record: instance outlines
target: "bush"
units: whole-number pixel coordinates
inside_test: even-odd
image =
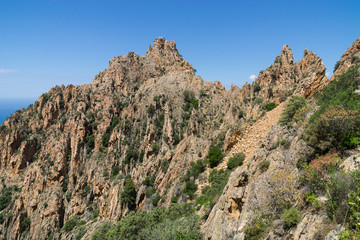
[[[121,193],[121,204],[127,204],[129,210],[135,210],[136,206],[136,197],[137,193],[136,192],[135,185],[130,176],[127,176],[125,180],[125,184],[124,185],[123,190]]]
[[[92,135],[86,137],[86,145],[89,150],[88,151],[94,148],[94,134],[90,134]]]
[[[232,169],[242,165],[244,160],[245,160],[245,155],[243,153],[239,153],[235,155],[229,159],[227,165],[228,169]]]
[[[103,147],[108,147],[109,142],[110,138],[110,134],[108,133],[104,133],[102,137],[102,143]]]
[[[112,177],[114,177],[119,174],[120,170],[120,167],[119,166],[115,166],[112,170],[111,175],[112,173]]]
[[[0,211],[4,210],[11,202],[12,198],[12,192],[13,188],[11,187],[6,187],[1,190],[0,201]]]
[[[79,223],[79,219],[78,216],[73,216],[72,218],[65,222],[64,226],[63,227],[63,228],[65,232],[69,232],[73,230]]]
[[[267,103],[265,106],[265,110],[267,111],[270,111],[277,107],[277,105],[273,102],[269,102],[271,103]]]
[[[152,104],[150,104],[147,110],[147,112],[150,118],[151,117],[155,114],[155,106]]]
[[[211,168],[215,167],[220,163],[223,158],[222,150],[217,146],[212,146],[210,149],[208,154],[209,162]]]
[[[344,150],[353,148],[360,144],[360,95],[356,94],[354,90],[358,88],[360,81],[359,66],[350,67],[347,72],[339,76],[327,86],[324,89],[317,97],[317,102],[319,105],[319,110],[311,116],[306,132],[305,139],[308,145],[314,147],[317,151],[317,153],[323,154],[330,151],[338,151],[343,152]]]
[[[155,175],[151,175],[150,177],[148,176],[144,179],[142,183],[146,186],[151,186],[151,188],[154,184],[155,179],[156,177]]]
[[[115,225],[109,223],[105,223],[96,230],[92,236],[92,240],[107,239],[105,240],[116,239],[128,239],[132,240],[139,239],[147,240],[158,239],[190,239],[199,240],[203,238],[200,232],[200,218],[194,214],[194,211],[189,204],[175,204],[171,203],[167,209],[161,208],[159,207],[150,212],[142,212],[144,211],[132,212],[123,218]]]
[[[194,198],[194,194],[196,191],[198,187],[195,183],[195,182],[191,180],[187,182],[186,181],[185,187],[183,192],[187,194],[190,199],[193,199]]]
[[[267,171],[270,165],[270,161],[266,160],[262,160],[259,164],[258,166],[261,172],[263,172]]]
[[[260,84],[258,83],[254,83],[253,85],[253,89],[254,93],[256,93],[260,91],[261,89]]]
[[[289,209],[284,211],[285,212],[281,215],[281,219],[283,220],[285,228],[290,228],[297,225],[300,221],[301,219],[301,215],[300,211],[293,207]]]
[[[279,121],[280,124],[283,125],[291,125],[293,122],[293,118],[297,112],[298,111],[304,107],[306,106],[306,101],[304,97],[302,96],[293,96],[289,101],[286,106],[283,112]]]
[[[210,186],[208,186],[202,189],[202,191],[203,195],[196,199],[196,204],[198,204],[211,207],[215,205],[216,199],[221,195],[223,190],[226,185],[227,184],[230,173],[228,170],[219,170],[213,169],[215,170],[212,170],[209,176],[209,180]]]

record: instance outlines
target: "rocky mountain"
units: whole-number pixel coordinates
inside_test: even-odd
[[[110,60],[108,69],[96,75],[92,83],[80,86],[57,86],[41,96],[34,104],[13,114],[0,127],[1,194],[0,199],[0,219],[1,239],[103,239],[106,234],[111,239],[161,239],[147,233],[138,238],[131,235],[123,235],[122,224],[138,214],[153,213],[185,204],[195,207],[195,220],[184,217],[164,220],[161,235],[166,236],[163,229],[172,225],[176,221],[195,221],[199,226],[196,237],[190,232],[188,238],[177,235],[177,239],[197,239],[201,234],[208,239],[250,239],[245,230],[262,216],[274,224],[258,236],[270,239],[297,239],[314,238],[318,227],[326,224],[328,220],[324,211],[315,211],[303,202],[306,188],[299,183],[299,178],[305,173],[298,163],[303,158],[310,164],[317,147],[310,141],[305,141],[302,136],[307,134],[309,118],[319,108],[314,97],[339,76],[359,63],[359,38],[342,57],[332,79],[326,78],[324,64],[316,54],[306,49],[303,58],[295,63],[290,49],[286,44],[273,64],[259,74],[254,83],[239,88],[234,85],[227,91],[220,82],[207,82],[195,74],[194,68],[179,54],[174,41],[157,38],[143,57],[131,52],[124,56],[119,56]],[[293,201],[303,216],[296,227],[286,228],[279,216],[280,212],[288,208],[288,201]],[[294,99],[300,99],[302,112],[296,112],[296,121],[284,123],[284,112],[289,112],[289,103],[294,103]],[[321,236],[337,236],[339,225],[326,227]],[[155,235],[157,225],[153,225],[151,232]],[[352,141],[357,141],[357,135],[353,135]],[[182,234],[188,230],[181,229]],[[284,204],[278,207],[277,202]]]

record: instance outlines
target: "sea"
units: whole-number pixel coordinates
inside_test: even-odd
[[[31,104],[33,104],[35,100],[36,99],[4,99],[0,98],[0,125],[12,114],[16,112],[16,111],[20,109],[25,108]]]

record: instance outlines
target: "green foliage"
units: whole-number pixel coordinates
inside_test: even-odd
[[[150,118],[151,117],[155,114],[155,112],[156,110],[154,105],[152,104],[150,104],[147,110],[147,112]]]
[[[69,232],[73,230],[78,224],[79,226],[79,219],[77,215],[73,216],[72,218],[65,222],[64,226],[63,227],[63,228],[65,232]]]
[[[209,162],[211,168],[215,167],[221,162],[223,158],[223,154],[221,148],[217,146],[212,146],[210,149],[208,154]]]
[[[306,132],[305,139],[307,144],[315,148],[317,152],[323,154],[330,151],[342,151],[353,148],[360,144],[360,95],[356,94],[355,91],[358,87],[360,82],[359,66],[350,67],[347,72],[339,76],[327,86],[324,89],[317,97],[317,102],[319,105],[319,110],[311,116]]]
[[[152,176],[148,176],[143,180],[142,184],[143,182],[143,185],[147,186],[151,186],[151,188],[154,184],[154,183],[156,176],[154,175],[150,175]]]
[[[215,205],[216,199],[221,195],[224,188],[228,181],[229,175],[230,177],[230,172],[227,170],[219,170],[213,169],[215,170],[212,170],[209,176],[209,180],[210,186],[205,187],[202,191],[203,195],[196,199],[196,204],[198,204],[211,207]]]
[[[270,165],[270,161],[266,160],[262,160],[259,164],[258,166],[261,172],[263,172],[267,171]]]
[[[132,212],[127,216],[125,217],[115,225],[111,225],[110,223],[105,223],[96,230],[92,236],[92,240],[98,240],[102,239],[109,240],[116,240],[121,239],[136,240],[140,239],[147,240],[157,239],[161,240],[176,239],[188,239],[199,240],[203,238],[200,232],[200,220],[198,216],[194,214],[194,211],[189,204],[177,204],[171,203],[167,209],[161,208],[156,208],[150,212],[146,212],[140,211],[136,212]]]
[[[343,61],[337,61],[334,67],[333,73],[334,72],[342,65],[343,65]]]
[[[154,199],[152,199],[152,204],[155,206],[157,206],[159,201],[160,201],[161,198],[158,192],[157,194],[156,194]]]
[[[302,217],[300,211],[293,207],[289,209],[284,211],[285,212],[281,215],[281,219],[283,220],[285,228],[290,228],[297,225],[300,221]]]
[[[263,98],[256,98],[255,100],[255,104],[262,104],[263,102]]]
[[[197,184],[194,183],[196,182],[191,180],[186,182],[185,187],[183,191],[183,192],[187,194],[190,199],[193,199],[195,195],[194,194],[196,191],[198,187]]]
[[[287,149],[290,147],[291,143],[291,142],[285,139],[281,139],[280,141],[279,139],[279,145],[280,145]]]
[[[183,97],[185,105],[184,106],[184,110],[186,111],[190,111],[192,107],[196,109],[197,111],[199,102],[198,101],[195,97],[195,93],[191,91],[185,90],[183,93]]]
[[[271,103],[268,103],[264,106],[266,111],[270,111],[276,108],[278,106],[273,102],[269,102]]]
[[[178,201],[178,197],[175,195],[174,194],[171,198],[171,203],[177,203]]]
[[[94,240],[102,240],[106,239],[106,234],[110,231],[113,226],[111,223],[106,222],[104,223],[92,234],[91,239]]]
[[[304,97],[302,96],[293,96],[289,101],[286,106],[283,112],[279,121],[280,124],[283,125],[290,125],[293,123],[293,119],[296,113],[301,109],[306,106],[306,101]]]
[[[13,190],[15,190],[18,188],[15,186],[11,186],[13,187],[5,187],[1,190],[0,201],[0,211],[4,210],[11,202],[12,200],[12,194]]]
[[[173,143],[175,147],[180,141],[181,140],[178,134],[174,134],[173,139]]]
[[[243,153],[239,153],[233,156],[234,157],[229,158],[227,165],[228,169],[232,169],[242,165],[244,160],[245,160],[245,155]]]
[[[261,89],[260,84],[258,83],[254,83],[253,85],[253,89],[254,93],[256,93],[260,91]]]
[[[155,192],[156,194],[156,189],[152,187],[150,188],[146,188],[145,194],[147,198],[148,196],[150,198]]]
[[[120,171],[120,167],[116,165],[112,170],[111,173],[112,177],[114,177],[118,175]]]
[[[169,161],[167,159],[163,159],[160,164],[162,171],[164,174],[167,172],[169,165]]]
[[[186,173],[183,180],[185,181],[189,181],[191,177],[198,178],[198,177],[201,173],[205,171],[206,167],[204,161],[200,159],[195,162],[192,162],[190,168]]]
[[[92,149],[94,148],[94,134],[92,134],[86,137],[86,144],[87,148],[91,150]]]
[[[152,150],[155,155],[157,155],[159,153],[160,149],[159,145],[158,145],[154,143],[152,146]]]
[[[121,204],[127,204],[129,210],[135,210],[136,206],[136,192],[135,185],[130,176],[126,176],[124,185],[123,190],[121,193]]]
[[[108,147],[109,142],[110,138],[110,134],[108,133],[104,133],[102,137],[102,143],[103,147]]]
[[[250,225],[252,226],[249,226],[244,229],[245,239],[248,240],[260,240],[264,234],[266,227],[265,226],[259,227],[254,225]]]
[[[29,229],[30,227],[31,221],[30,217],[26,217],[22,220],[21,225],[22,229],[25,231]]]

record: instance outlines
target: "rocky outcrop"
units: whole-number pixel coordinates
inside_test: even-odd
[[[357,64],[360,64],[360,36],[359,38],[355,40],[352,44],[347,50],[341,57],[339,61],[336,64],[334,68],[334,73],[331,78],[331,80],[333,80],[339,75],[343,73],[351,67]]]
[[[294,94],[310,97],[328,83],[323,62],[313,53],[305,50],[303,59],[295,63],[290,49],[286,44],[273,64],[261,73],[252,85],[247,83],[241,89],[233,85],[229,91],[218,80],[214,83],[203,81],[200,76],[195,75],[193,67],[179,54],[174,41],[168,41],[161,37],[155,40],[143,57],[132,52],[112,59],[107,69],[96,75],[92,83],[79,86],[55,86],[26,109],[19,110],[0,126],[0,152],[2,189],[9,188],[20,189],[2,211],[5,218],[4,223],[0,224],[2,239],[46,239],[52,236],[56,239],[67,239],[73,237],[75,233],[64,231],[64,225],[75,216],[86,222],[85,228],[90,232],[103,221],[115,222],[127,215],[132,208],[150,210],[157,206],[167,206],[174,195],[179,197],[179,202],[194,202],[182,193],[185,183],[180,180],[194,161],[205,158],[211,145],[220,145],[229,158],[243,136],[252,131],[255,126],[254,121],[267,122],[259,134],[252,135],[246,148],[250,151],[245,164],[232,174],[223,194],[204,225],[207,236],[213,239],[241,238],[244,225],[257,217],[256,212],[260,208],[270,213],[274,207],[262,205],[275,200],[273,195],[280,178],[285,176],[289,189],[296,192],[296,161],[309,150],[299,137],[300,131],[294,132],[275,124],[267,134],[274,120],[265,117],[279,116],[283,105],[271,114],[266,114],[266,104],[271,103],[281,104]],[[125,201],[123,195],[126,176],[130,176],[135,186],[136,194],[132,205]],[[201,184],[208,184],[209,169],[202,174]],[[270,162],[269,170],[265,171],[259,166],[264,159]],[[282,139],[290,141],[290,147],[286,149],[277,143]],[[304,228],[308,228],[309,224],[303,223]],[[90,234],[85,234],[83,238],[89,238]],[[152,201],[159,196],[158,202]],[[319,219],[311,218],[314,223]],[[224,164],[218,168],[225,168]]]

